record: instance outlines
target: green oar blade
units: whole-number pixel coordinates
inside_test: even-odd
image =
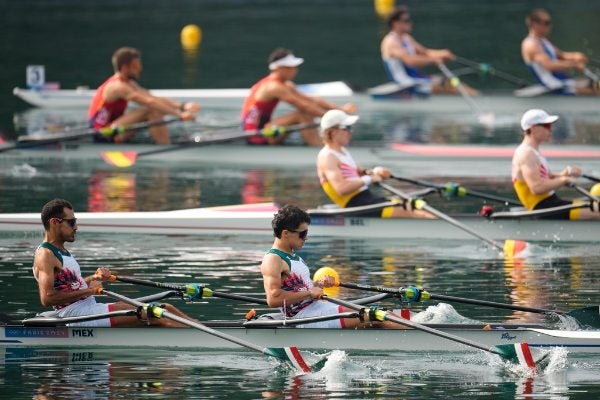
[[[516,343],[512,344],[498,345],[494,347],[494,353],[499,355],[506,360],[512,362],[512,363],[521,365],[533,370],[536,370],[536,364],[531,354],[530,348],[527,343]]]
[[[584,326],[588,326],[596,329],[600,329],[600,306],[596,305],[577,309],[570,311],[566,314],[576,319],[580,324]]]

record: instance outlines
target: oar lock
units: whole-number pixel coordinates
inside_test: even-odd
[[[196,283],[190,284],[185,284],[185,291],[182,291],[182,296],[183,300],[187,301],[191,301],[201,299],[204,297],[212,297],[212,290],[201,285]]]
[[[136,316],[138,320],[144,321],[149,321],[154,318],[162,318],[166,305],[157,303],[153,302],[146,305],[136,307]],[[145,314],[145,319],[144,316],[144,312]]]

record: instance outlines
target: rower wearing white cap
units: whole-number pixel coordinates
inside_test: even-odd
[[[289,49],[277,48],[270,56],[268,60],[270,73],[253,86],[243,105],[241,113],[242,124],[245,131],[255,131],[271,127],[277,133],[277,127],[284,127],[297,124],[309,124],[313,122],[315,117],[320,117],[330,109],[340,109],[350,112],[356,112],[356,107],[353,103],[340,106],[319,98],[306,95],[297,90],[293,81],[298,72],[298,66],[304,62],[303,58],[296,57]],[[248,141],[252,144],[279,144],[285,142],[286,136],[284,132],[267,138],[258,135],[250,137]],[[316,128],[300,130],[301,136],[305,143],[312,146],[321,146],[321,141]],[[272,114],[280,100],[293,106],[297,110],[272,119]]]
[[[524,206],[530,210],[543,209],[572,204],[573,201],[562,199],[555,194],[555,190],[573,183],[582,173],[581,169],[575,166],[567,166],[558,174],[552,173],[546,159],[542,155],[539,148],[542,143],[550,141],[552,136],[552,127],[559,117],[555,115],[550,115],[542,109],[531,109],[524,113],[521,120],[521,126],[524,133],[523,141],[515,150],[512,162],[512,177],[513,185],[517,195]],[[577,208],[558,213],[550,214],[545,218],[562,219],[600,219],[600,213],[584,208]]]
[[[340,110],[329,110],[322,118],[320,124],[320,131],[324,146],[319,153],[317,159],[317,170],[321,185],[323,189],[330,199],[340,207],[352,207],[382,203],[388,200],[382,197],[376,197],[369,189],[369,185],[391,177],[391,173],[389,169],[382,167],[376,167],[370,170],[359,167],[346,147],[349,142],[353,126],[360,117],[353,115],[349,115]],[[425,218],[434,218],[429,213],[419,210],[406,210],[401,207],[388,206],[382,209],[377,209],[370,212],[361,213],[361,215],[388,218],[402,217]]]

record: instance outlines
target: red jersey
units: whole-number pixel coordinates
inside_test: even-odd
[[[244,131],[256,131],[262,129],[271,119],[272,114],[280,99],[275,99],[268,101],[257,100],[255,96],[259,88],[274,78],[273,76],[269,75],[253,85],[248,96],[245,100],[241,110],[242,127]],[[259,135],[248,137],[248,142],[252,144],[266,144],[267,142],[263,136]]]
[[[118,75],[113,75],[104,82],[97,90],[90,104],[88,111],[88,119],[92,128],[97,129],[109,126],[115,120],[124,114],[128,104],[128,101],[124,99],[119,99],[112,102],[107,102],[104,98],[104,92],[106,85],[114,81],[121,79]]]

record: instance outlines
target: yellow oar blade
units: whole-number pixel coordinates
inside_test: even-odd
[[[101,153],[101,155],[104,161],[109,164],[121,168],[130,167],[136,163],[137,155],[137,151],[106,151]]]
[[[528,249],[528,243],[524,241],[518,240],[506,240],[503,247],[503,251],[505,255],[511,257],[521,255]]]

